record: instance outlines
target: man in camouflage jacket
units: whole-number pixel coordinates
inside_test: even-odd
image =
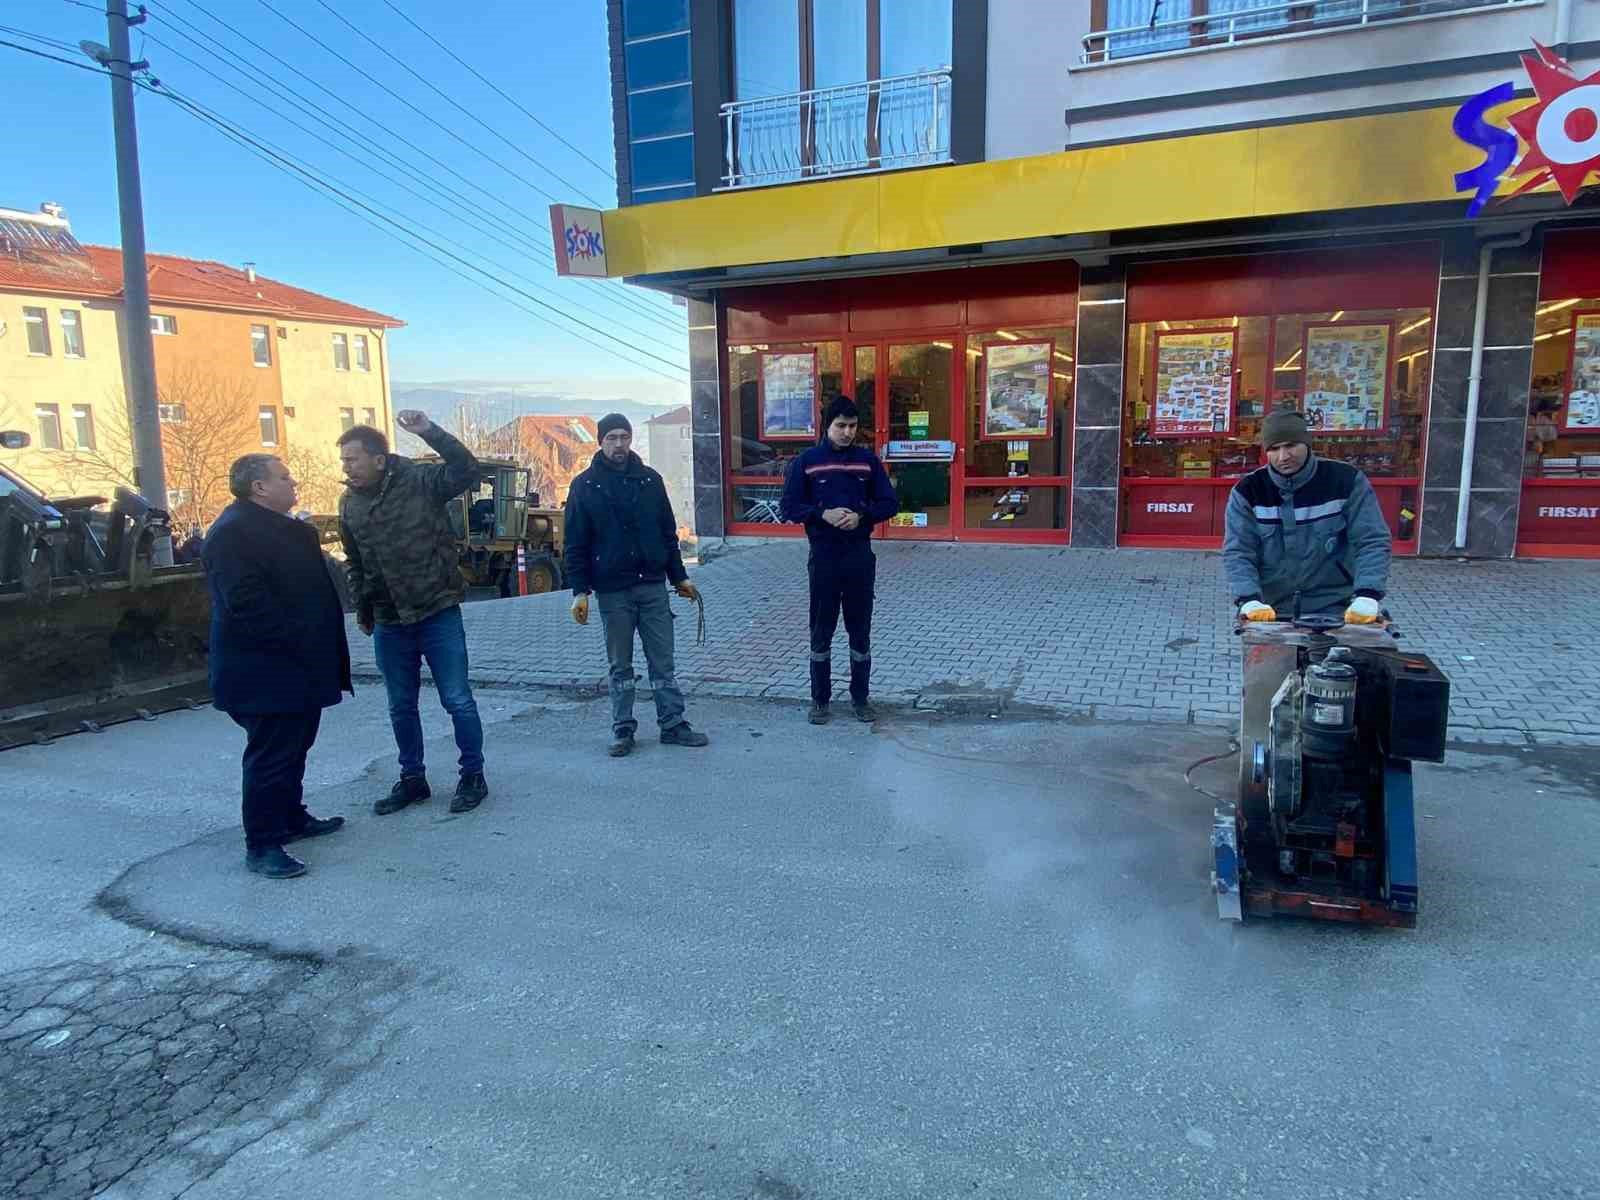
[[[467,588],[458,563],[457,540],[448,520],[447,503],[479,482],[481,468],[470,451],[421,412],[407,410],[396,415],[400,427],[418,436],[440,455],[440,463],[420,463],[390,452],[386,437],[376,429],[356,425],[337,439],[348,488],[340,502],[340,532],[360,629],[374,638],[375,657],[387,691],[390,716],[398,748],[401,779],[373,808],[378,815],[389,814],[431,795],[425,772],[423,737],[418,707],[421,663],[426,659],[442,704],[451,717],[459,753],[460,778],[449,810],[455,814],[476,808],[488,792],[483,770],[483,729],[468,678],[468,657],[460,606]]]

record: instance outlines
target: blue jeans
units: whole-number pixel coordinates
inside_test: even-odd
[[[645,653],[659,727],[666,731],[684,722],[685,699],[675,680],[673,617],[665,584],[657,581],[597,595],[609,664],[609,692],[612,706],[614,734],[633,736],[638,724],[633,715],[636,679],[633,667],[634,636],[637,631]]]
[[[483,771],[483,729],[468,678],[468,654],[460,606],[456,605],[415,624],[378,624],[373,632],[375,657],[387,691],[389,711],[398,750],[402,777],[425,775],[423,735],[418,707],[421,662],[426,659],[442,704],[452,718],[462,776]]]

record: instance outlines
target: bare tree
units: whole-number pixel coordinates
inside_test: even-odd
[[[162,415],[162,438],[172,517],[176,526],[207,525],[228,501],[228,471],[237,456],[260,448],[256,393],[247,380],[219,375],[197,363],[175,364],[157,383]],[[94,442],[89,446],[75,444],[56,459],[56,487],[79,492],[89,486],[134,488],[132,427],[125,396],[116,391],[98,408]]]
[[[320,515],[329,515],[337,513],[340,498],[344,490],[342,471],[339,462],[330,452],[320,451],[311,445],[292,443],[280,455],[297,483],[299,507]]]

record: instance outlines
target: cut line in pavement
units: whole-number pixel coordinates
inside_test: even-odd
[[[1233,727],[1238,722],[1238,647],[1217,553],[880,543],[873,634],[874,699],[890,707]],[[1593,631],[1600,626],[1600,563],[1577,561],[1395,559],[1386,601],[1407,647],[1432,656],[1451,681],[1451,738],[1459,744],[1600,746]],[[696,647],[692,606],[675,598],[677,679],[688,695],[801,702],[809,698],[805,544],[797,542],[733,542],[692,572],[705,598],[707,642]],[[569,592],[471,604],[464,608],[472,680],[476,685],[603,691],[607,669],[598,619],[581,628],[569,617]],[[353,667],[359,680],[378,680],[371,646],[350,621]],[[842,693],[849,656],[841,623],[834,650],[836,693]],[[636,672],[646,674],[642,651],[635,651]]]

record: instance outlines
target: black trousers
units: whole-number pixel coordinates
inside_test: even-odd
[[[850,696],[856,704],[868,699],[871,668],[870,638],[876,560],[869,544],[865,540],[843,549],[813,550],[808,560],[811,694],[814,704],[828,704],[832,693],[831,647],[842,610],[850,652]]]
[[[303,712],[276,714],[229,714],[247,732],[247,742],[243,757],[242,815],[247,849],[257,849],[279,844],[305,826],[310,816],[303,804],[303,779],[308,753],[316,739],[322,714],[320,708]]]

